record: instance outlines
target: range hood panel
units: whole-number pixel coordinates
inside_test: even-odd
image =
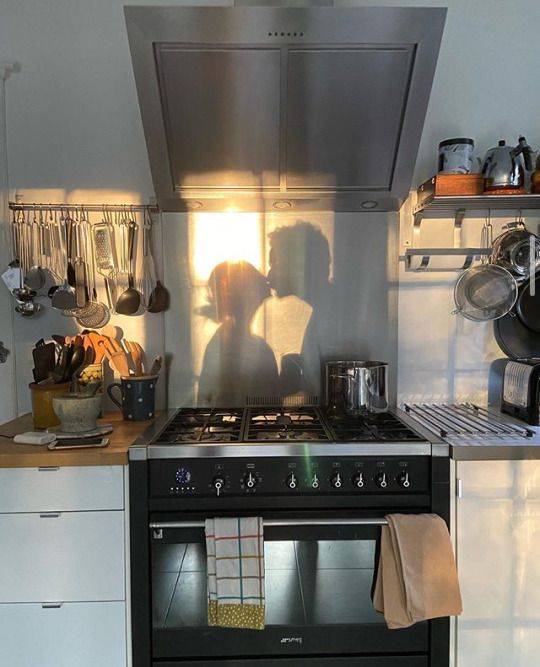
[[[179,194],[187,188],[279,188],[279,145],[274,138],[279,135],[280,115],[280,49],[196,49],[182,48],[175,45],[156,45],[156,63],[160,82],[161,104],[164,118],[172,185]]]
[[[409,191],[447,10],[438,8],[228,7],[125,7],[126,22],[148,152],[156,194],[163,210],[186,210],[195,206],[218,211],[231,206],[245,210],[266,209],[284,203],[294,209],[362,210],[366,202],[378,210],[396,210]]]
[[[328,49],[290,50],[288,60],[287,146],[287,188],[313,188],[371,190],[390,191],[402,122],[406,109],[407,92],[413,59],[412,49],[405,47],[388,49],[371,48],[334,50]]]

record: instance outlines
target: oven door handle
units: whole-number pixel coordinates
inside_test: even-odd
[[[385,518],[365,518],[351,519],[345,518],[341,519],[337,518],[331,519],[270,519],[262,521],[265,527],[298,527],[321,526],[381,526],[389,524]],[[205,521],[180,521],[178,522],[151,522],[148,527],[152,530],[158,530],[175,528],[184,529],[205,527]]]

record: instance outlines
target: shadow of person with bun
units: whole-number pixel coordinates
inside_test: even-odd
[[[202,406],[231,407],[242,407],[249,396],[274,395],[278,387],[278,372],[274,352],[262,338],[253,334],[251,330],[254,317],[264,300],[270,296],[270,289],[266,278],[251,264],[245,261],[226,261],[219,264],[213,269],[208,282],[208,294],[209,304],[200,309],[198,313],[210,317],[220,325],[206,347],[199,383],[198,404]]]

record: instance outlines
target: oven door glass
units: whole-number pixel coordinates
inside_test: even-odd
[[[405,630],[388,631],[382,616],[374,610],[371,595],[375,566],[377,539],[381,528],[377,526],[340,526],[332,522],[325,526],[304,524],[299,526],[265,527],[266,629],[261,631],[214,628],[207,625],[207,585],[204,529],[182,528],[180,520],[177,527],[152,532],[152,549],[153,652],[155,657],[237,656],[270,654],[355,654],[428,653],[428,625],[424,623]]]

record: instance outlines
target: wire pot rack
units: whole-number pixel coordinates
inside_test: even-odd
[[[462,439],[469,437],[474,438],[479,437],[498,438],[505,437],[516,438],[531,437],[535,434],[531,429],[518,426],[485,408],[476,405],[472,403],[449,404],[443,403],[434,403],[408,404],[403,405],[405,411],[412,417],[442,438],[458,437]]]

